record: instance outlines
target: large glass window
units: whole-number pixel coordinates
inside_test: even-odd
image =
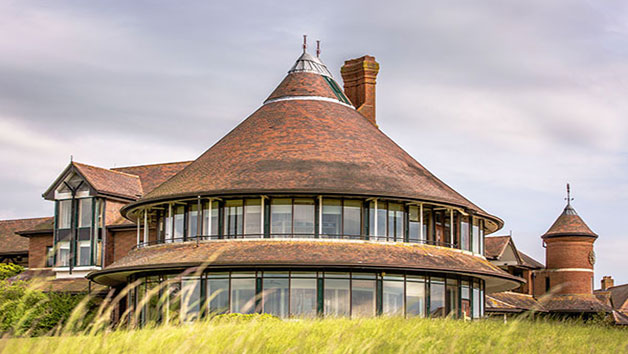
[[[199,277],[184,277],[181,281],[181,318],[182,322],[186,322],[195,320],[199,318],[201,302],[201,282]]]
[[[388,203],[388,241],[404,241],[404,216],[403,205],[396,203]]]
[[[377,239],[384,240],[386,239],[387,221],[387,203],[379,201],[377,204]]]
[[[376,315],[376,286],[375,275],[367,275],[369,274],[362,275],[354,273],[351,285],[352,286],[351,293],[351,305],[352,309],[351,312],[353,317],[371,317]]]
[[[181,282],[175,278],[177,276],[169,276],[167,285],[165,286],[166,296],[166,304],[164,309],[166,322],[174,321],[180,318],[181,300]]]
[[[292,316],[307,317],[314,317],[317,312],[317,284],[316,273],[309,274],[292,272],[290,292],[290,311]]]
[[[68,241],[63,241],[61,242],[57,242],[56,246],[58,254],[57,259],[57,266],[62,267],[68,267],[70,264],[70,242]]]
[[[175,242],[182,242],[184,237],[185,217],[185,208],[183,205],[179,205],[173,208],[174,216],[174,236]]]
[[[471,302],[470,285],[469,281],[467,281],[463,280],[462,282],[461,280],[461,310],[463,318],[471,318]]]
[[[224,236],[228,238],[234,238],[239,236],[237,235],[242,235],[243,229],[243,200],[229,200],[225,202],[224,211]]]
[[[48,267],[54,267],[54,247],[50,246],[46,247],[46,261],[45,266]]]
[[[473,219],[472,238],[472,252],[475,253],[479,253],[480,251],[480,245],[479,228],[480,220],[476,218]]]
[[[166,242],[172,242],[173,234],[172,225],[173,227],[172,219],[173,221],[172,212],[173,207],[170,205],[168,208],[167,214],[165,218],[165,238]]]
[[[315,231],[315,205],[313,199],[300,199],[294,199],[294,235],[301,236],[314,235]]]
[[[398,315],[403,315],[404,311],[404,282],[402,276],[385,276],[382,285],[383,289],[382,291],[383,295],[382,304],[382,311],[384,315],[389,315],[393,316]],[[400,280],[386,280],[387,278],[392,279],[398,278]]]
[[[343,213],[343,234],[351,236],[357,236],[361,235],[361,230],[362,202],[358,200],[344,200]]]
[[[210,202],[203,202],[203,229],[202,234],[205,236],[217,236],[219,229],[219,205],[218,201],[214,201]],[[211,205],[211,211],[210,208],[210,203]]]
[[[430,317],[443,317],[445,313],[445,284],[443,278],[430,277]]]
[[[408,242],[420,242],[420,216],[419,214],[420,210],[418,206],[409,206],[408,211],[409,211],[408,216]]]
[[[58,229],[70,229],[71,225],[72,205],[72,200],[62,200],[58,202]]]
[[[92,198],[86,198],[84,199],[79,199],[78,202],[79,209],[78,228],[87,228],[91,227],[92,221]]]
[[[461,249],[466,250],[470,250],[470,235],[469,218],[467,217],[463,217],[461,218],[460,229],[460,235]]]
[[[458,317],[458,314],[459,288],[457,279],[446,279],[446,316]]]
[[[255,311],[256,281],[253,274],[251,274],[252,278],[231,278],[231,313],[241,313],[248,314],[256,312]],[[237,274],[240,276],[246,276],[246,274]]]
[[[196,204],[192,204],[188,206],[188,212],[187,216],[188,218],[187,237],[188,239],[195,238],[198,232],[198,205]]]
[[[480,301],[481,303],[480,293],[479,282],[478,284],[475,280],[473,283],[473,291],[472,296],[473,300],[472,311],[472,317],[475,319],[480,317]]]
[[[245,199],[245,214],[244,219],[245,225],[245,229],[244,231],[245,235],[255,235],[261,237],[263,233],[262,226],[262,219],[261,198],[257,198],[253,199]]]
[[[432,216],[433,214],[431,208],[429,207],[424,206],[423,209],[423,226],[422,224],[423,230],[424,240],[428,241],[433,243],[434,238],[433,231],[433,220]]]
[[[288,235],[292,233],[292,200],[287,198],[277,199],[272,199],[271,204],[271,234],[275,237],[283,237],[284,235]]]
[[[322,221],[322,234],[328,237],[339,237],[342,233],[342,205],[341,200],[335,199],[327,199],[323,198]]]
[[[406,283],[406,316],[416,316],[425,317],[425,282],[423,277],[416,277],[408,276]]]
[[[288,273],[284,273],[266,274],[270,272],[265,272],[263,280],[263,294],[262,298],[263,306],[263,312],[275,315],[281,317],[288,317],[289,297],[289,284]]]
[[[77,249],[78,253],[77,258],[77,265],[80,266],[87,266],[91,264],[91,241],[87,240],[83,240],[81,241],[77,241]]]
[[[210,273],[207,278],[207,287],[206,296],[210,314],[221,314],[229,312],[229,277],[228,273]]]
[[[350,279],[339,279],[325,278],[324,283],[324,314],[327,316],[350,316]]]

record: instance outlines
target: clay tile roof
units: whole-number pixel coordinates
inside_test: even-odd
[[[393,244],[359,241],[321,240],[290,240],[271,239],[259,240],[202,241],[198,245],[194,242],[156,245],[131,251],[128,255],[110,265],[102,271],[90,273],[89,277],[98,282],[103,282],[103,275],[119,272],[126,272],[130,270],[157,269],[167,267],[188,267],[210,262],[211,266],[233,267],[238,266],[302,266],[317,267],[324,266],[347,267],[358,267],[362,269],[397,269],[401,271],[408,269],[426,270],[472,274],[500,280],[494,283],[487,282],[487,292],[503,290],[514,287],[523,280],[508,274],[484,259],[451,249],[425,245]]]
[[[539,301],[545,309],[551,312],[587,312],[591,313],[604,312],[611,312],[612,308],[598,299],[597,297],[592,294],[581,294],[577,295],[550,295],[540,298]]]
[[[498,259],[502,255],[504,251],[511,239],[511,236],[486,236],[485,239],[485,256],[489,259]]]
[[[486,303],[488,311],[496,311],[521,312],[533,310],[534,311],[544,311],[544,310],[540,303],[531,295],[507,291],[486,295]]]
[[[140,179],[142,189],[144,194],[148,193],[167,180],[176,174],[192,162],[193,161],[185,161],[181,162],[177,162],[156,164],[121,167],[112,168],[111,170],[125,173],[138,176]]]
[[[146,195],[137,203],[128,206],[123,210],[128,210],[142,203],[201,195],[216,195],[262,193],[344,194],[401,198],[429,201],[459,206],[489,217],[498,225],[502,224],[501,220],[488,214],[437,178],[352,107],[332,100],[318,100],[307,97],[295,100],[280,100],[265,104],[179,173]],[[317,95],[331,96],[329,87],[311,94],[312,86],[323,86],[323,77],[317,73],[289,73],[272,97],[290,94]]]
[[[593,292],[597,295],[605,294],[609,298],[611,306],[615,309],[622,309],[628,310],[628,284],[622,284],[624,285],[619,285],[611,287],[605,290],[596,290]]]
[[[28,239],[19,236],[18,232],[35,228],[41,224],[51,221],[52,217],[45,217],[43,218],[15,219],[16,220],[0,220],[0,254],[28,252]]]
[[[568,204],[561,214],[546,233],[542,237],[546,238],[549,237],[572,236],[581,236],[598,237],[585,223],[570,204]]]
[[[536,269],[540,269],[544,268],[544,265],[526,254],[520,251],[518,251],[520,259],[522,260],[522,265],[529,268]]]
[[[324,77],[320,75],[312,73],[294,73],[286,76],[276,89],[270,95],[267,100],[268,101],[279,98],[291,96],[309,96],[324,97],[333,99],[337,99],[337,97],[332,90]]]
[[[90,185],[100,193],[126,197],[136,199],[143,194],[142,187],[138,176],[122,172],[75,162],[71,163],[85,178]]]

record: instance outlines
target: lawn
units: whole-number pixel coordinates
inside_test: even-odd
[[[0,340],[0,348],[3,353],[169,353],[275,353],[279,352],[310,353],[320,352],[333,353],[446,352],[498,353],[628,353],[628,329],[581,324],[572,322],[541,321],[510,321],[506,324],[496,320],[475,321],[386,318],[360,319],[286,320],[268,319],[249,320],[235,319],[214,320],[179,326],[163,326],[138,330],[121,330],[91,335],[26,338],[7,338]]]

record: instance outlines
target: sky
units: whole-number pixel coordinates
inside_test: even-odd
[[[603,275],[613,275],[617,284],[628,283],[628,238],[624,229],[628,193],[628,1],[533,0],[529,1],[322,1],[299,3],[292,1],[207,2],[203,1],[5,1],[0,4],[0,219],[52,216],[54,206],[40,197],[73,157],[75,161],[106,167],[193,160],[258,108],[283,78],[301,52],[302,34],[322,41],[322,59],[340,83],[339,69],[345,60],[367,54],[375,56],[380,65],[377,87],[377,120],[379,128],[442,180],[485,210],[505,220],[505,227],[496,234],[513,234],[517,248],[544,263],[541,236],[565,208],[565,183],[571,183],[574,209],[600,237],[596,242],[595,287]]]

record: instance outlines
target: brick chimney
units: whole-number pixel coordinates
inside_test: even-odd
[[[347,60],[341,68],[341,74],[343,79],[345,94],[357,110],[360,113],[376,126],[375,93],[376,77],[379,70],[379,65],[372,56],[366,55],[360,58]]]
[[[601,290],[606,290],[609,288],[614,286],[614,281],[612,277],[613,276],[603,276],[602,280],[601,281]]]

